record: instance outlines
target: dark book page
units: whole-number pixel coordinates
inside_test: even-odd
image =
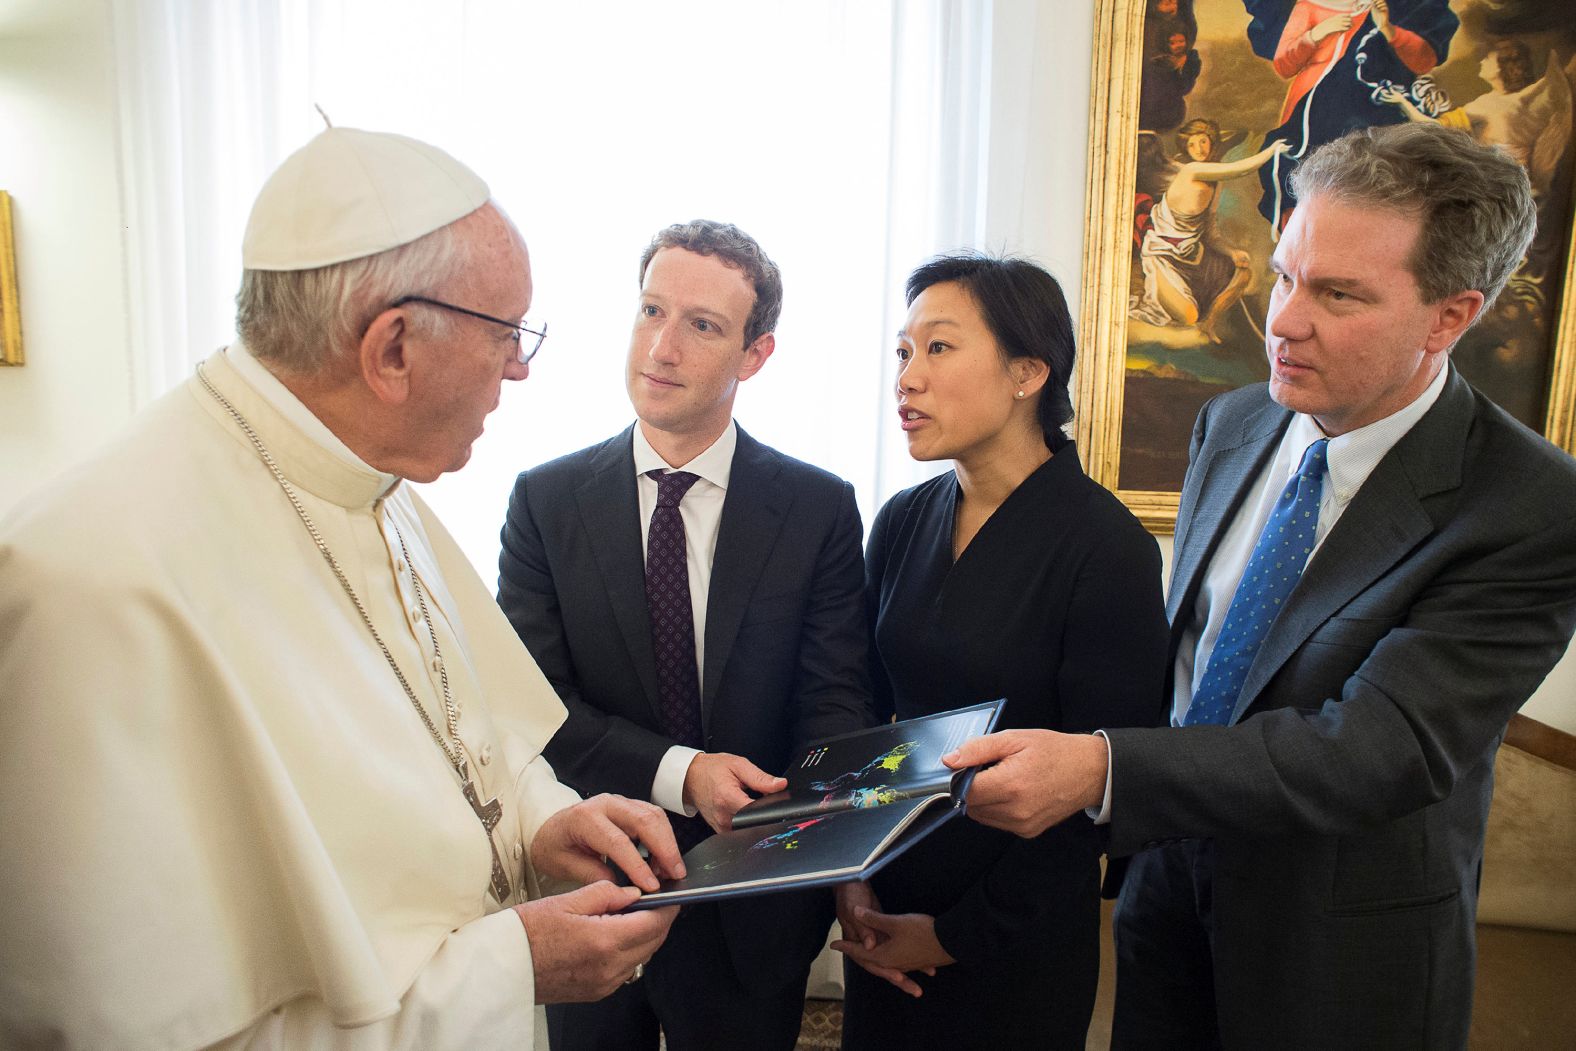
[[[762,827],[736,829],[707,838],[684,856],[688,875],[684,880],[664,881],[660,892],[643,896],[630,909],[654,908],[661,905],[789,890],[864,878],[958,811],[944,795],[907,800],[878,808],[786,821]]]
[[[988,732],[1004,702],[995,702],[886,725],[819,741],[809,746],[784,775],[789,781],[788,789],[749,803],[734,816],[734,828],[744,828],[792,819],[804,819],[842,811],[874,808],[906,800],[951,793],[954,775],[939,760],[967,739]]]

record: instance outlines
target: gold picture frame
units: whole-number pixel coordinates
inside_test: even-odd
[[[1168,360],[1168,353],[1130,340],[1130,310],[1137,311],[1143,277],[1138,266],[1141,224],[1134,221],[1144,204],[1139,137],[1163,134],[1140,130],[1140,107],[1150,105],[1149,119],[1154,125],[1155,86],[1144,95],[1145,69],[1162,68],[1168,43],[1177,69],[1192,76],[1163,119],[1193,118],[1212,99],[1248,99],[1241,106],[1291,106],[1285,82],[1247,45],[1249,14],[1242,0],[1097,0],[1095,25],[1076,408],[1076,435],[1089,475],[1114,492],[1155,533],[1173,532],[1193,417],[1211,389]],[[1523,408],[1519,414],[1562,448],[1576,455],[1576,179],[1572,178],[1572,145],[1567,141],[1560,171],[1565,213],[1550,227],[1558,232],[1539,280],[1536,322],[1548,343],[1518,377],[1541,369],[1543,385],[1522,400],[1530,404],[1542,393],[1543,412]],[[1174,356],[1210,362],[1231,357],[1239,373],[1263,362],[1261,335],[1255,351],[1247,347],[1247,334],[1261,326],[1268,252],[1260,244],[1253,260],[1260,272],[1233,312],[1235,350],[1181,338],[1184,328],[1205,329],[1197,322],[1169,334],[1181,348]],[[1465,104],[1484,84],[1472,78],[1482,52],[1491,45],[1481,10],[1465,14],[1449,52],[1456,65],[1439,64],[1440,81],[1456,88]],[[1255,212],[1253,202],[1262,192],[1255,178],[1234,176],[1229,189],[1223,181],[1211,207],[1240,231],[1257,222],[1268,245],[1272,225]],[[1240,123],[1234,143],[1223,119],[1213,130],[1231,149],[1225,160],[1246,156],[1249,165],[1275,124],[1255,123],[1223,106]],[[1447,0],[1452,14],[1478,6],[1474,0]],[[1166,382],[1187,396],[1164,402]],[[1135,468],[1124,473],[1124,436]],[[1156,333],[1140,319],[1131,326],[1140,333]],[[1549,45],[1541,37],[1528,42],[1532,48]]]
[[[24,364],[21,329],[11,202],[10,194],[0,190],[0,366],[19,366]]]

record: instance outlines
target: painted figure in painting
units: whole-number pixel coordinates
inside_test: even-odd
[[[1425,78],[1420,78],[1409,93],[1395,86],[1380,94],[1384,101],[1397,105],[1410,121],[1434,121],[1467,129],[1481,144],[1501,146],[1528,171],[1536,200],[1547,197],[1559,162],[1563,156],[1571,134],[1572,101],[1569,83],[1554,53],[1550,53],[1544,75],[1535,79],[1531,54],[1523,41],[1502,38],[1488,49],[1478,73],[1491,89],[1456,108]]]
[[[1181,32],[1191,45],[1198,35],[1198,27],[1193,0],[1148,0],[1145,21],[1145,54],[1154,54],[1172,33]]]
[[[1465,129],[1480,143],[1500,147],[1527,170],[1538,210],[1539,232],[1523,261],[1490,311],[1457,351],[1457,357],[1474,381],[1526,423],[1535,424],[1541,406],[1536,394],[1553,316],[1548,304],[1555,293],[1564,248],[1568,176],[1565,162],[1572,134],[1572,103],[1569,71],[1561,68],[1558,53],[1550,50],[1541,77],[1534,66],[1531,49],[1523,39],[1502,36],[1488,45],[1476,73],[1489,89],[1458,106],[1428,77],[1421,78],[1407,91],[1394,86],[1380,96],[1413,122],[1432,121]]]
[[[1213,343],[1221,342],[1215,328],[1224,313],[1240,300],[1253,280],[1249,254],[1218,239],[1213,220],[1221,182],[1253,172],[1289,148],[1285,141],[1274,141],[1250,157],[1230,162],[1220,162],[1222,134],[1216,122],[1194,118],[1177,130],[1182,162],[1158,203],[1154,204],[1139,252],[1144,289],[1129,307],[1131,318],[1156,326],[1192,326]]]
[[[1139,119],[1141,129],[1167,132],[1181,123],[1185,115],[1185,98],[1195,85],[1201,70],[1199,53],[1180,29],[1169,34],[1158,53],[1152,54],[1147,60],[1141,87]]]
[[[1145,67],[1140,86],[1139,125],[1141,129],[1160,132],[1169,131],[1181,124],[1186,115],[1186,96],[1193,90],[1201,71],[1201,57],[1195,46],[1197,27],[1191,20],[1179,17],[1176,0],[1152,0],[1145,33]]]
[[[1174,129],[1186,118],[1185,98],[1193,89],[1201,72],[1201,59],[1195,44],[1199,33],[1192,0],[1147,0],[1144,33],[1145,68],[1140,87],[1139,124],[1141,129],[1164,132]]]
[[[1314,148],[1359,127],[1401,123],[1404,118],[1376,94],[1392,85],[1406,87],[1444,61],[1460,20],[1442,0],[1242,0],[1252,19],[1247,31],[1254,53],[1271,62],[1277,74],[1290,81],[1279,124],[1267,137],[1291,144],[1288,156],[1260,172],[1265,192],[1258,209],[1279,231],[1294,203],[1288,178],[1296,162]]]

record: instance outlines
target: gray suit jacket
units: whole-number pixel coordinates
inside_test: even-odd
[[[702,705],[705,750],[741,754],[772,774],[784,771],[799,744],[874,724],[869,695],[861,525],[851,485],[827,472],[783,455],[748,436],[741,427],[719,529],[707,603]],[[656,670],[647,605],[631,429],[607,441],[524,472],[517,479],[502,537],[498,603],[568,708],[568,718],[544,752],[562,780],[584,794],[607,792],[648,799],[659,762],[673,742],[660,727]],[[746,899],[722,906],[722,920],[740,979],[765,985],[799,978],[822,945],[831,916],[828,892]]]
[[[1507,722],[1564,652],[1576,623],[1576,462],[1516,422],[1463,381],[1453,369],[1439,401],[1379,464],[1316,553],[1254,661],[1229,727],[1110,731],[1113,760],[1111,852],[1119,855],[1182,836],[1214,839],[1214,964],[1225,1046],[1464,1046],[1471,1005],[1476,897],[1495,752]],[[1169,607],[1173,657],[1208,564],[1256,473],[1271,455],[1291,417],[1259,385],[1214,399],[1198,417],[1180,509]]]

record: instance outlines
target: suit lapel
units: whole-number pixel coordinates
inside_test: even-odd
[[[1249,489],[1278,443],[1291,414],[1266,398],[1266,404],[1243,419],[1235,436],[1206,451],[1201,466],[1191,472],[1181,500],[1178,533],[1167,612],[1171,624],[1173,649],[1190,616],[1204,573]]]
[[[1472,391],[1453,369],[1438,402],[1380,461],[1312,558],[1250,668],[1231,720],[1238,720],[1282,666],[1326,620],[1379,579],[1437,528],[1423,503],[1425,498],[1460,486],[1462,452],[1472,413]]]
[[[644,584],[645,574],[632,446],[632,427],[603,447],[593,458],[589,475],[576,492],[579,513],[615,619],[654,714],[658,709],[658,689],[650,622]]]
[[[714,701],[751,595],[774,549],[792,498],[774,483],[783,466],[775,453],[750,437],[740,428],[717,540],[707,602],[702,703],[703,725],[709,726]]]

